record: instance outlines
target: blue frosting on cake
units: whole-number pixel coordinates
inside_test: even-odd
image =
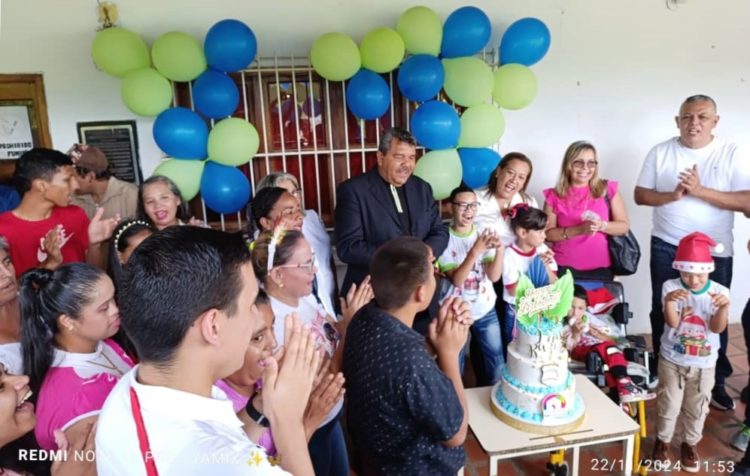
[[[540,424],[543,422],[543,414],[541,411],[532,413],[518,408],[505,398],[499,385],[497,388],[495,395],[495,399],[504,411],[519,419],[529,423]],[[565,412],[565,417],[583,412],[583,401],[577,393],[574,397],[574,401],[569,410]]]
[[[540,333],[543,335],[552,335],[559,334],[562,328],[561,324],[545,317],[535,320],[532,325],[525,325],[520,320],[516,320],[516,324],[520,330],[530,335],[537,335]]]

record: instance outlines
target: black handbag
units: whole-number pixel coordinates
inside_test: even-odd
[[[607,235],[608,241],[608,245],[611,261],[611,269],[614,275],[621,276],[631,275],[636,273],[641,254],[640,246],[631,229],[626,234],[617,236]],[[612,216],[611,203],[607,188],[605,194],[606,202],[609,210],[610,220],[612,220]]]

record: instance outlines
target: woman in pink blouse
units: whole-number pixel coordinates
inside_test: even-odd
[[[112,281],[102,270],[84,263],[70,263],[59,267],[54,271],[43,269],[30,270],[20,278],[20,292],[23,368],[29,379],[36,410],[35,436],[42,449],[56,449],[54,430],[62,430],[69,440],[74,440],[96,420],[106,398],[121,376],[133,368],[133,362],[111,338],[119,330],[120,322],[119,311],[114,298],[115,291]]]
[[[547,239],[552,245],[556,261],[560,267],[560,273],[564,272],[564,268],[570,268],[576,277],[612,278],[611,261],[608,249],[608,235],[624,235],[630,228],[626,209],[616,181],[602,179],[598,173],[598,163],[596,150],[592,144],[584,141],[577,141],[570,145],[564,155],[560,176],[556,187],[544,190],[545,201],[544,210],[548,216]],[[607,195],[611,203],[611,213],[607,202]]]

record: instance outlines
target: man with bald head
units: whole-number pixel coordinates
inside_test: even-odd
[[[680,276],[672,267],[679,239],[695,231],[703,232],[722,245],[712,251],[716,270],[709,275],[711,279],[729,288],[732,280],[734,211],[750,213],[750,164],[744,152],[733,143],[712,134],[719,121],[715,100],[705,95],[693,95],[683,102],[675,119],[679,135],[654,146],[647,155],[641,170],[634,192],[636,204],[654,207],[650,249],[651,253],[650,266],[652,289],[652,308],[650,314],[654,351],[657,356],[665,324],[661,299],[663,282]],[[725,379],[732,373],[732,367],[726,356],[727,330],[721,333],[721,347],[716,368],[716,381],[710,406],[722,410],[732,410],[735,404],[724,388]]]

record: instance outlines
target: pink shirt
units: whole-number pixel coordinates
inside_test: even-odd
[[[110,339],[100,343],[95,352],[90,354],[79,354],[67,352],[56,349],[52,366],[46,375],[42,384],[36,406],[37,421],[35,431],[37,441],[42,449],[57,449],[53,432],[57,429],[65,430],[81,419],[98,414],[105,400],[121,376],[133,367],[133,362],[118,344]]]
[[[555,259],[559,266],[571,267],[581,271],[602,268],[610,268],[611,260],[609,255],[607,235],[602,232],[598,232],[593,235],[579,235],[566,240],[562,240],[552,244],[552,249],[555,254]],[[609,221],[609,210],[604,196],[592,199],[589,186],[570,188],[565,198],[560,198],[553,188],[545,189],[543,193],[547,204],[557,216],[557,227],[571,227],[579,225],[585,220],[587,215],[595,215],[604,220]],[[618,181],[608,180],[607,185],[610,201],[616,194],[618,186]]]
[[[239,393],[223,380],[218,380],[215,384],[215,386],[221,389],[232,403],[235,413],[238,413],[244,410],[248,402],[249,398]],[[263,447],[269,456],[276,456],[276,450],[272,436],[271,430],[270,428],[262,433],[257,444]]]

